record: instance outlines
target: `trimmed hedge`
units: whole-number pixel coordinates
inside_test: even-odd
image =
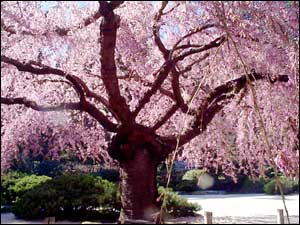
[[[18,199],[12,209],[16,216],[18,217],[30,219],[36,219],[51,216],[56,216],[57,218],[80,219],[84,219],[94,217],[100,217],[103,215],[114,217],[118,216],[120,205],[119,196],[116,185],[99,177],[92,176],[92,175],[73,174],[71,175],[65,175],[49,180],[43,184],[26,192],[22,197]]]

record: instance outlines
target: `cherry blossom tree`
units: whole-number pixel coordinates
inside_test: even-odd
[[[179,159],[185,160],[195,166],[219,169],[232,177],[241,172],[254,177],[262,173],[266,165],[274,164],[285,173],[292,176],[299,176],[299,13],[299,2],[124,2],[120,1],[102,2],[25,2],[3,1],[1,5],[1,149],[2,169],[7,169],[17,153],[19,144],[29,154],[41,154],[40,137],[46,137],[49,145],[48,156],[58,159],[62,151],[73,151],[84,160],[89,158],[108,163],[115,159],[120,164],[122,210],[120,219],[153,219],[153,215],[158,211],[156,173],[158,164],[180,147]],[[266,142],[270,144],[270,152],[266,146]]]

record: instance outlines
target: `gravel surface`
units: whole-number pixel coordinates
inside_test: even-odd
[[[284,207],[280,196],[274,196],[262,194],[224,194],[220,195],[181,195],[184,197],[190,202],[194,202],[198,203],[202,206],[202,210],[198,212],[201,216],[195,219],[190,218],[188,223],[203,223],[203,219],[204,211],[209,211],[213,213],[213,223],[220,224],[272,224],[277,223],[277,209],[283,209]],[[294,224],[299,224],[299,194],[295,195],[287,195],[285,199],[289,215],[290,215],[290,222]],[[285,217],[285,223],[287,223],[287,219]]]
[[[225,194],[220,195],[181,195],[184,197],[190,202],[194,202],[199,203],[202,207],[201,214],[204,211],[209,211],[213,212],[213,215],[217,217],[231,216],[244,217],[258,216],[273,215],[277,215],[277,209],[283,209],[284,207],[280,196],[278,195],[252,194]],[[295,195],[287,195],[285,199],[289,215],[299,216],[299,194]]]

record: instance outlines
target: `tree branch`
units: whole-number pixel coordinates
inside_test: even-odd
[[[114,133],[116,125],[109,121],[99,110],[94,107],[91,107],[91,104],[86,101],[85,96],[89,97],[93,97],[99,101],[107,107],[109,111],[111,111],[114,116],[115,114],[109,106],[107,102],[104,98],[89,90],[85,83],[79,78],[73,75],[65,73],[64,71],[57,69],[32,61],[28,63],[22,63],[16,60],[2,55],[1,57],[1,61],[14,66],[20,71],[28,72],[39,75],[52,74],[57,75],[63,77],[69,81],[72,85],[75,90],[78,94],[80,98],[81,110],[87,112],[103,125],[106,126],[104,127]],[[26,104],[30,106],[30,101],[26,100]],[[23,101],[19,99],[23,99],[25,98],[18,98],[18,101]],[[52,109],[51,107],[48,109]],[[53,108],[56,109],[57,107]],[[115,118],[118,119],[118,117]]]
[[[33,61],[31,61],[27,63],[22,63],[17,60],[1,55],[1,61],[14,66],[20,71],[33,73],[38,75],[53,74],[66,78],[72,85],[75,90],[78,94],[80,98],[81,101],[85,100],[84,99],[84,93],[80,85],[76,80],[75,76],[68,74],[61,70],[49,67]],[[34,67],[37,66],[39,67]]]
[[[173,49],[173,51],[183,48],[196,47],[201,47],[198,45],[194,45],[188,44],[190,45],[184,45],[178,46],[183,40],[189,37],[206,29],[211,28],[216,26],[216,24],[206,24],[201,27],[197,28],[180,38],[175,44],[172,49]]]
[[[178,56],[173,59],[167,60],[165,62],[157,73],[158,74],[156,79],[153,84],[152,88],[148,91],[147,91],[143,97],[139,102],[137,107],[133,113],[133,117],[135,118],[140,111],[145,105],[145,104],[149,102],[152,95],[156,93],[156,92],[161,86],[164,81],[167,77],[169,73],[170,72],[175,68],[176,64],[176,63],[193,54],[202,52],[219,46],[226,40],[225,36],[221,36],[208,44],[204,45],[200,48],[196,49],[192,49],[187,52],[183,53],[182,55]]]
[[[164,63],[164,64],[157,73],[158,73],[156,80],[154,81],[151,89],[147,91],[143,97],[139,102],[136,108],[132,114],[134,118],[136,117],[141,110],[145,105],[145,104],[149,102],[152,95],[156,93],[156,91],[160,89],[162,84],[167,77],[170,71],[174,66],[175,65],[173,60],[171,60]]]
[[[11,98],[1,97],[1,104],[11,105],[18,104],[26,106],[28,108],[35,109],[33,110],[44,112],[57,111],[72,110],[76,110],[85,111],[87,112],[94,118],[106,129],[111,132],[116,132],[117,128],[117,126],[113,123],[108,120],[97,108],[88,102],[85,102],[84,105],[80,102],[74,103],[61,103],[60,105],[54,106],[49,106],[39,105],[34,101],[28,100],[25,98]]]
[[[25,98],[11,98],[1,97],[1,104],[11,105],[18,104],[23,105],[29,108],[31,108],[37,111],[41,111],[45,112],[52,111],[74,110],[81,110],[81,107],[80,102],[74,103],[63,103],[59,105],[55,106],[47,106],[39,105],[35,102],[27,99]]]
[[[209,43],[204,45],[201,45],[201,47],[192,49],[189,50],[174,58],[174,62],[175,61],[177,62],[182,60],[188,56],[205,51],[213,48],[218,47],[227,40],[225,35],[222,35]]]
[[[229,81],[222,85],[217,87],[209,93],[205,100],[201,104],[195,118],[194,122],[191,127],[192,129],[189,130],[182,135],[180,141],[180,145],[183,145],[187,143],[195,137],[205,131],[208,125],[219,111],[223,109],[226,104],[237,94],[244,88],[246,87],[247,83],[247,77],[248,76],[244,75],[236,79]],[[254,72],[248,75],[251,82],[258,80],[269,79],[270,75],[268,74],[263,74]],[[278,82],[288,82],[289,79],[287,75],[278,75],[273,77],[275,78],[271,81]]]
[[[119,16],[114,14],[112,7],[110,3],[101,1],[99,11],[104,17],[101,23],[100,28],[100,38],[101,48],[100,52],[101,72],[101,76],[108,95],[109,105],[118,116],[123,123],[128,123],[131,116],[131,113],[127,104],[123,96],[121,96],[118,81],[116,68],[115,57],[116,38],[117,34],[117,30],[119,26],[120,20]]]
[[[163,55],[166,60],[169,56],[170,51],[165,47],[160,37],[159,30],[160,32],[160,27],[159,22],[163,14],[163,11],[166,7],[168,2],[166,1],[162,1],[161,3],[161,7],[156,15],[155,14],[154,23],[152,29],[152,30],[154,37],[155,42],[159,49]]]
[[[166,121],[168,121],[177,110],[180,107],[178,106],[180,105],[176,104],[172,106],[160,120],[156,122],[156,124],[151,128],[151,132],[152,130],[153,132],[159,129],[162,125],[166,123]]]

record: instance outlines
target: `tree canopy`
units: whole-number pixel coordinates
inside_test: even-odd
[[[119,160],[125,155],[117,156],[111,146],[111,142],[122,143],[123,151],[129,151],[126,144],[131,143],[135,146],[144,144],[151,145],[156,157],[163,159],[174,150],[177,144],[182,148],[179,158],[199,167],[221,169],[225,174],[233,176],[240,172],[254,176],[263,173],[264,167],[273,161],[288,175],[299,176],[299,2],[283,1],[183,2],[179,1],[169,2],[78,2],[2,1],[1,6],[1,148],[2,169],[7,169],[21,146],[26,154],[41,154],[41,143],[47,142],[49,158],[58,158],[63,151],[72,151],[84,160],[89,158],[108,163],[112,161],[110,155]],[[267,150],[266,138],[270,144],[271,152]],[[261,121],[265,124],[265,136]],[[124,135],[128,139],[123,143]]]

